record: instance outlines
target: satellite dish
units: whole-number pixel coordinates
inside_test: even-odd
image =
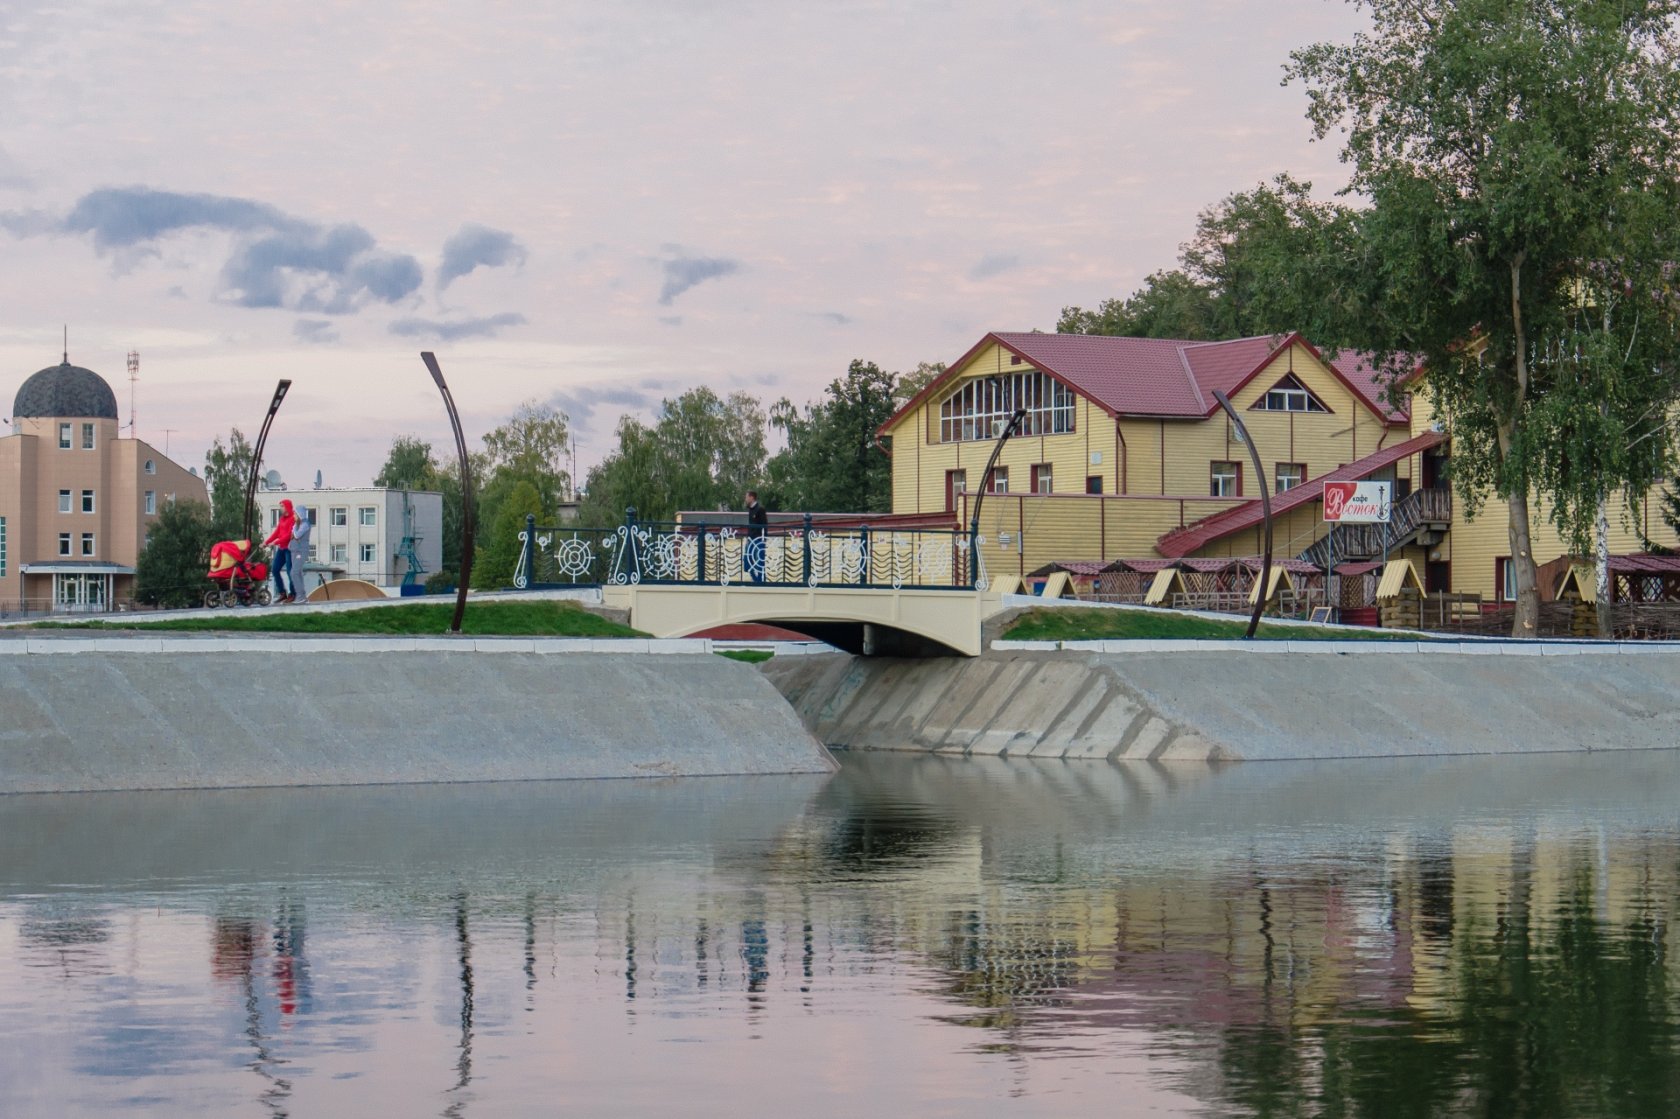
[[[271,469],[263,476],[263,482],[266,489],[273,490],[278,490],[284,488],[281,476],[277,470]]]
[[[196,466],[192,466],[194,467],[189,467],[189,474],[195,477],[199,475]]]
[[[322,488],[323,482],[322,471],[318,469],[315,473],[314,484],[314,488],[318,489]]]

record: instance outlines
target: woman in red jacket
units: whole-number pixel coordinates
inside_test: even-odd
[[[275,527],[263,542],[265,546],[272,546],[274,550],[271,567],[275,591],[275,603],[287,603],[296,600],[291,575],[291,553],[290,548],[296,522],[293,506],[289,499],[282,499],[281,504],[282,513]]]

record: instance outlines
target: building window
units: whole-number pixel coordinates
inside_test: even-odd
[[[95,555],[95,539],[93,533],[81,533],[81,555],[85,557],[91,557]]]
[[[149,490],[144,492],[144,512],[148,515],[156,515],[156,492]]]
[[[376,506],[363,506],[358,509],[359,524],[364,527],[374,527],[376,524]]]
[[[342,563],[347,561],[347,545],[343,543],[337,543],[332,545],[331,552],[331,562]]]
[[[1009,490],[1009,471],[1007,466],[996,466],[989,476],[988,492],[995,494],[1007,494]]]
[[[1287,375],[1253,405],[1253,410],[1326,413],[1330,410],[1293,375]]]
[[[1509,557],[1501,557],[1496,559],[1495,583],[1498,603],[1513,603],[1517,600],[1516,568]]]
[[[304,510],[305,518],[310,525],[313,526],[319,523],[318,508],[313,507],[309,507]]]
[[[940,406],[940,442],[951,442],[995,439],[1017,409],[1025,408],[1027,413],[1017,434],[1027,436],[1070,433],[1075,430],[1074,395],[1072,391],[1041,372],[1035,370],[971,379],[955,390]]]
[[[329,525],[337,527],[342,527],[347,525],[347,521],[348,511],[347,507],[329,507]]]
[[[1101,495],[1104,491],[1103,477],[1100,475],[1092,475],[1087,477],[1085,493],[1092,495]]]
[[[90,450],[94,449],[95,443],[95,425],[90,422],[85,422],[81,425],[82,433],[81,447],[85,450]]]
[[[95,498],[93,490],[81,490],[81,509],[84,514],[91,514],[95,512]]]
[[[72,425],[69,423],[59,423],[59,445],[60,449],[72,449]]]
[[[281,510],[277,507],[271,507],[268,511],[269,529],[277,528],[281,514]]]
[[[67,532],[58,534],[58,554],[62,557],[69,557],[72,553],[72,535]]]
[[[73,510],[73,492],[68,489],[61,489],[59,492],[59,512],[62,514],[70,514]]]
[[[375,545],[371,543],[362,543],[359,547],[359,561],[364,564],[375,562]]]
[[[1052,464],[1036,464],[1031,467],[1033,492],[1037,494],[1053,494],[1053,469]]]
[[[1295,463],[1277,463],[1275,470],[1275,492],[1283,493],[1299,485],[1305,480],[1306,474],[1305,464]]]
[[[1241,468],[1239,463],[1227,461],[1216,461],[1211,463],[1210,474],[1210,497],[1241,497]]]
[[[0,516],[0,579],[6,575],[7,565],[7,523],[5,517]]]
[[[149,459],[144,462],[144,473],[148,475],[156,475],[156,466],[154,460]]]

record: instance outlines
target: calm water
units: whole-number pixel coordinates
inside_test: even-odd
[[[1670,946],[1680,884],[1680,754],[1179,769],[850,755],[836,777],[0,798],[0,1116],[796,1115],[1665,1116],[1680,1112],[1680,957]]]

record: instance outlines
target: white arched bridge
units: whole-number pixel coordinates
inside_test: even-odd
[[[517,589],[599,586],[606,605],[629,610],[631,624],[658,637],[685,637],[723,624],[770,623],[808,634],[854,652],[903,654],[941,651],[976,657],[981,651],[981,623],[1001,602],[985,592],[986,577],[973,534],[949,528],[882,528],[863,523],[818,523],[808,516],[757,530],[744,525],[637,521],[633,515],[616,528],[539,527],[529,518],[514,582]]]

